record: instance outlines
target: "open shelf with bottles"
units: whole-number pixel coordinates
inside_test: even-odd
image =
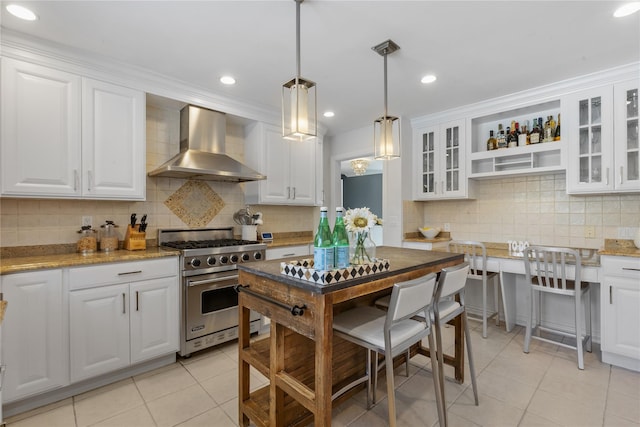
[[[471,151],[469,156],[470,172],[469,178],[486,178],[521,174],[544,173],[565,170],[564,159],[565,144],[561,141],[543,142],[535,144],[492,150],[487,150],[487,142],[491,130],[496,134],[500,123],[505,130],[510,126],[512,121],[517,121],[521,126],[527,126],[528,131],[532,129],[534,119],[542,117],[544,121],[551,115],[556,122],[560,111],[560,100],[556,99],[518,107],[509,110],[489,113],[485,115],[472,118],[470,124],[471,130],[470,134]]]

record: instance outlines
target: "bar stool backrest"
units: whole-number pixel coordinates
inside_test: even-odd
[[[464,290],[470,267],[469,263],[466,262],[452,267],[444,268],[441,273],[436,291],[435,298],[438,302],[442,299],[454,296]]]
[[[436,273],[430,273],[428,275],[404,282],[394,284],[385,323],[385,329],[390,329],[393,324],[405,319],[410,318],[418,314],[423,315],[427,322],[426,326],[429,326],[429,311],[433,298],[436,281]]]
[[[486,269],[487,257],[486,248],[483,243],[474,241],[469,241],[453,240],[448,243],[448,252],[465,254],[465,261],[469,263],[469,274],[471,277],[476,276],[480,278],[487,274]]]
[[[529,246],[524,252],[525,267],[526,279],[528,283],[536,284],[540,286],[545,290],[557,293],[570,294],[574,293],[575,284],[581,284],[581,256],[576,250],[565,248],[541,246]],[[570,269],[574,269],[573,280],[568,279]]]

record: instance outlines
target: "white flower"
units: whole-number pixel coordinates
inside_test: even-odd
[[[377,216],[372,213],[367,207],[350,209],[345,212],[344,220],[347,231],[352,232],[367,232],[376,224]]]

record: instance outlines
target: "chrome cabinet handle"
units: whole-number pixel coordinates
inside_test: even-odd
[[[134,271],[118,273],[119,276],[126,275],[142,273],[142,270],[136,270],[138,271]]]
[[[619,184],[622,184],[623,182],[623,166],[620,166],[619,180]]]
[[[93,184],[93,180],[92,171],[88,171],[88,191],[92,191]]]
[[[136,291],[136,311],[139,311],[139,291]]]
[[[640,269],[636,268],[623,267],[622,270],[633,271],[640,271]]]
[[[606,171],[606,172],[605,179],[606,177],[605,184],[605,185],[609,185],[609,169],[607,166]]]
[[[291,197],[291,187],[287,187],[287,199],[290,199]]]
[[[296,187],[292,187],[293,189],[293,195],[294,196],[291,198],[295,200],[296,196]]]
[[[123,314],[126,314],[126,298],[125,293],[122,293],[123,309]]]
[[[612,286],[609,286],[609,301],[610,299],[609,303],[612,304],[613,304],[612,297]]]
[[[78,170],[76,169],[74,169],[74,191],[77,191],[77,189],[79,181]]]

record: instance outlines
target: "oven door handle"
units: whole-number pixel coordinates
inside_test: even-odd
[[[189,281],[188,284],[189,287],[196,286],[198,286],[206,284],[215,283],[232,280],[237,279],[238,279],[238,275],[236,274],[237,275],[232,275],[223,277],[207,279],[203,280],[195,281]]]

